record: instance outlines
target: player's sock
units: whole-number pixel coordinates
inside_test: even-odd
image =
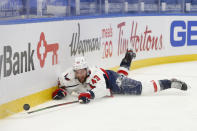
[[[174,88],[182,90],[187,90],[188,88],[187,84],[186,83],[176,79],[169,80],[165,79],[166,80],[159,80],[160,86],[160,90],[166,90],[164,89]]]
[[[160,90],[163,90],[171,88],[171,83],[173,83],[169,80],[165,79],[166,80],[159,80],[160,88]]]

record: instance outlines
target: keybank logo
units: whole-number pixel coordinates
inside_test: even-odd
[[[3,77],[8,77],[12,75],[16,75],[21,74],[25,72],[29,72],[35,70],[35,66],[34,62],[35,58],[40,63],[40,67],[43,68],[45,64],[47,56],[48,53],[52,52],[52,65],[57,64],[58,64],[58,56],[57,52],[59,48],[59,44],[57,43],[51,44],[47,44],[44,33],[42,32],[40,36],[40,39],[38,43],[37,44],[37,57],[35,57],[35,51],[36,50],[32,49],[32,44],[30,43],[28,43],[28,47],[22,51],[19,52],[15,51],[14,53],[14,49],[15,47],[10,46],[12,45],[7,45],[3,47],[3,52],[1,56],[0,54],[0,79]]]
[[[171,23],[170,32],[170,41],[172,46],[175,47],[179,47],[187,45],[188,46],[197,46],[197,21],[174,21]]]
[[[40,62],[40,65],[43,69],[45,62],[46,58],[48,53],[50,52],[54,53],[52,55],[52,65],[57,64],[58,62],[58,56],[57,52],[59,48],[59,44],[57,43],[52,44],[48,44],[46,40],[45,41],[45,36],[43,32],[42,32],[40,36],[40,41],[38,42],[37,49],[37,56]]]
[[[12,46],[8,45],[3,47],[3,53],[4,54],[0,55],[0,77],[1,79],[1,74],[3,74],[3,77],[7,77],[11,75],[13,72],[13,75],[22,74],[20,73],[28,72],[34,70],[35,70],[33,55],[34,57],[34,50],[31,49],[31,43],[28,43],[28,45],[27,50],[26,50],[19,52],[13,52],[13,50]]]

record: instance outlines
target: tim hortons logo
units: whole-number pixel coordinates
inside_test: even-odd
[[[126,22],[119,23],[117,27],[119,30],[118,48],[118,55],[125,53],[129,45],[130,44],[132,48],[133,48],[135,52],[149,51],[153,50],[157,51],[158,50],[162,50],[163,48],[163,38],[162,34],[160,34],[154,35],[153,32],[147,24],[146,27],[144,30],[139,30],[138,27],[138,23],[133,21],[131,25],[131,31],[130,38],[127,38],[129,37],[125,35],[125,32]]]
[[[38,42],[37,49],[37,56],[40,62],[40,66],[43,68],[45,63],[46,57],[47,59],[47,54],[51,52],[53,53],[52,58],[52,65],[57,64],[58,62],[58,56],[57,52],[59,48],[59,44],[58,43],[48,44],[45,38],[45,36],[43,32],[42,32],[40,36],[40,41]]]

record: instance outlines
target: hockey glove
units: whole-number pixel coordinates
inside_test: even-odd
[[[93,92],[91,91],[90,91],[86,93],[80,93],[80,95],[78,97],[79,102],[83,104],[89,103],[90,101],[90,99],[94,99],[94,97],[95,97]]]
[[[54,92],[53,91],[52,98],[55,100],[59,100],[63,98],[67,95],[67,92],[63,89],[60,88],[58,89]]]
[[[79,100],[80,103],[82,104],[86,104],[90,102],[90,99],[88,97],[82,96],[81,96]]]

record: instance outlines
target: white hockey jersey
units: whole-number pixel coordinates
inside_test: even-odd
[[[106,85],[105,79],[103,75],[106,74],[99,68],[95,67],[91,67],[90,69],[89,67],[89,75],[86,80],[83,84],[78,81],[79,80],[75,78],[75,74],[72,68],[69,69],[63,73],[62,74],[59,78],[60,86],[65,86],[69,94],[78,96],[80,94],[78,93],[87,92],[89,90],[90,90],[94,93],[95,97],[96,98],[94,99],[99,98],[106,96],[110,96],[111,95],[110,91],[111,90],[107,88]]]

